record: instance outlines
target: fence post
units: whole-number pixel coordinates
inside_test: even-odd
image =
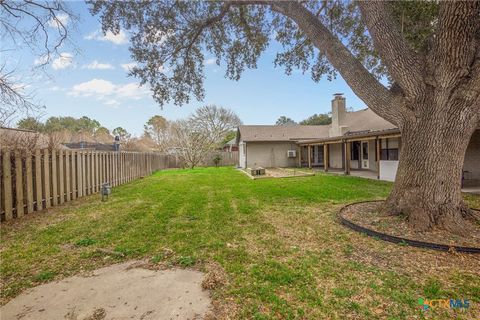
[[[84,173],[86,177],[85,178],[85,195],[91,194],[90,193],[90,169],[91,171],[89,157],[90,152],[89,151],[85,151],[84,154],[84,162],[85,164]]]
[[[64,165],[63,152],[60,148],[58,154],[59,180],[58,178],[59,184],[58,188],[59,192],[59,204],[63,204],[65,200],[64,187],[64,181],[65,177],[64,172]]]
[[[33,193],[33,186],[32,165],[32,155],[30,150],[27,150],[26,153],[25,165],[26,173],[26,185],[27,207],[27,213],[32,213],[34,208]]]
[[[66,187],[65,185],[66,195],[66,200],[67,202],[71,200],[71,193],[70,195],[71,189],[71,182],[70,173],[71,175],[70,167],[71,163],[70,162],[70,151],[66,150],[65,153],[65,174],[66,178],[65,181]]]
[[[94,155],[95,171],[95,191],[98,192],[99,192],[100,188],[99,190],[99,167],[98,156],[98,152],[96,151],[94,151]]]
[[[52,205],[55,206],[58,204],[58,200],[57,193],[58,192],[57,187],[57,174],[56,155],[56,151],[54,150],[51,151],[52,167]]]
[[[12,192],[12,183],[11,164],[11,160],[10,151],[6,150],[4,153],[3,160],[4,183],[5,203],[5,220],[9,220],[13,218],[13,212],[12,199],[13,201]]]
[[[94,175],[94,160],[93,151],[90,151],[89,161],[90,165],[90,192],[91,194],[95,193],[95,187],[94,189],[95,184]]]
[[[84,151],[81,152],[82,171],[82,192],[83,196],[86,196],[87,194],[86,190],[88,186],[87,187],[86,174],[86,169],[87,171],[86,164],[86,152]]]
[[[76,159],[77,187],[77,197],[82,197],[83,195],[83,190],[82,171],[82,162],[81,151],[77,151],[79,152],[76,152]]]

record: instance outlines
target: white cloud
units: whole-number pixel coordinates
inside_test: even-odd
[[[136,66],[137,66],[137,64],[133,62],[129,63],[120,64],[121,68],[122,68],[126,71],[128,72],[133,68]]]
[[[119,104],[121,103],[114,99],[109,99],[104,102],[104,106],[105,105],[109,106],[113,108],[117,108]]]
[[[138,100],[145,96],[148,92],[145,88],[141,87],[136,83],[129,83],[129,84],[117,86],[116,91],[117,95],[120,97]]]
[[[205,63],[207,65],[211,65],[216,63],[216,59],[212,58],[210,58],[206,60]]]
[[[34,63],[34,65],[39,65],[46,64],[48,61],[48,56],[46,55],[42,55],[44,56],[41,56],[37,58],[35,58]]]
[[[71,66],[73,62],[73,55],[70,53],[62,52],[59,57],[53,60],[52,67],[52,68],[56,70],[63,69],[67,68]]]
[[[56,19],[52,19],[48,21],[48,25],[53,28],[61,28],[61,24],[65,27],[66,27],[69,21],[69,16],[66,14],[61,14],[56,16]]]
[[[106,105],[115,107],[121,104],[121,100],[138,100],[148,95],[148,91],[137,83],[119,84],[115,84],[107,80],[101,79],[92,79],[92,80],[75,85],[74,85],[68,95],[83,97],[93,97],[101,101]]]
[[[112,65],[108,63],[101,63],[96,60],[93,61],[93,62],[87,65],[83,66],[83,68],[97,70],[103,70],[114,69],[116,68]]]
[[[97,30],[91,33],[84,37],[85,39],[89,40],[108,41],[113,43],[117,45],[120,45],[128,43],[128,37],[126,33],[122,30],[117,34],[113,34],[111,31],[107,31],[105,35],[101,32]]]
[[[61,90],[63,89],[58,86],[54,86],[50,87],[46,90],[51,91],[63,91]]]
[[[92,79],[92,80],[78,84],[73,86],[71,94],[75,96],[87,96],[85,97],[96,95],[99,97],[103,97],[110,94],[114,93],[115,89],[115,85],[109,81],[101,79]]]

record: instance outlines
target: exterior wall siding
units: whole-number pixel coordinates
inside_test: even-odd
[[[297,150],[297,146],[295,143],[283,142],[248,142],[247,144],[246,167],[263,167],[267,168],[276,167],[293,167],[298,165],[298,153],[296,158],[287,158],[287,150]]]
[[[246,168],[246,144],[242,141],[240,141],[239,146],[239,167],[242,168]]]
[[[472,136],[465,155],[464,166],[463,170],[468,171],[465,175],[465,179],[480,180],[480,130],[476,130]]]
[[[340,169],[342,169],[344,165],[343,162],[343,156],[342,158],[343,150],[343,144],[339,143],[337,144],[330,144],[329,147],[329,168]]]

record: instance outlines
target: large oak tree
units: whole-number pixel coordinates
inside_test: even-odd
[[[187,103],[192,96],[201,101],[204,95],[203,86],[205,54],[214,55],[218,63],[226,63],[226,78],[238,80],[245,68],[255,68],[258,58],[273,38],[283,45],[284,51],[278,53],[275,62],[289,73],[295,68],[310,72],[313,80],[318,81],[323,74],[332,79],[338,72],[357,95],[378,115],[398,126],[402,134],[402,151],[395,184],[384,206],[389,213],[404,213],[413,227],[424,230],[439,226],[455,232],[464,232],[472,225],[467,222],[473,215],[462,199],[460,185],[464,157],[470,138],[480,121],[480,5],[478,1],[453,2],[449,1],[399,2],[378,1],[353,3],[341,1],[290,1],[236,0],[230,1],[164,1],[120,2],[92,1],[92,13],[101,15],[104,31],[118,32],[122,28],[131,31],[131,55],[138,65],[131,73],[150,85],[155,99],[161,104],[172,101],[176,104]]]

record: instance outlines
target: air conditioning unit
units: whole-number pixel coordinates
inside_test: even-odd
[[[287,157],[290,158],[295,158],[296,156],[296,150],[288,150],[287,153]]]

